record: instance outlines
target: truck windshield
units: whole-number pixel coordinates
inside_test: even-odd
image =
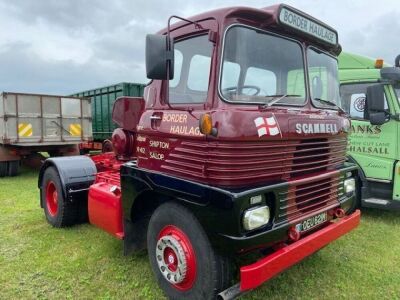
[[[222,96],[226,101],[238,103],[246,103],[265,104],[272,103],[290,105],[304,105],[306,97],[304,62],[301,45],[297,42],[274,34],[242,26],[232,26],[226,33],[224,47],[223,62],[221,67],[220,88],[220,92]]]
[[[329,106],[329,102],[333,103],[330,108],[335,105],[340,107],[341,103],[340,98],[338,74],[338,64],[336,59],[314,48],[308,48],[307,52],[308,64],[308,73],[310,82],[311,98],[316,106]]]

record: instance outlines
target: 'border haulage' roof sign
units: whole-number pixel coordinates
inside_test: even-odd
[[[279,15],[279,19],[280,23],[284,24],[307,34],[317,38],[329,44],[336,45],[338,41],[337,33],[326,27],[304,16],[290,10],[285,7],[282,7]]]

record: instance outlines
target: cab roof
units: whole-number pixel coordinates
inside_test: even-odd
[[[375,59],[366,56],[362,56],[360,55],[347,52],[343,52],[339,55],[338,59],[339,63],[339,69],[376,69],[375,66]],[[389,65],[385,63],[384,63],[383,67],[389,67]]]
[[[277,28],[278,31],[284,32],[292,36],[297,36],[301,40],[309,40],[312,44],[316,44],[338,56],[341,51],[341,47],[338,42],[337,45],[329,45],[313,37],[307,36],[303,33],[297,32],[293,29],[285,27],[279,22],[279,14],[283,6],[323,26],[338,35],[336,30],[325,23],[297,9],[285,4],[277,4],[268,7],[260,8],[247,7],[243,6],[238,6],[222,8],[209,11],[187,18],[189,21],[198,22],[209,19],[215,19],[219,25],[220,30],[223,30],[228,24],[241,22],[246,23],[251,23],[260,28]],[[184,27],[188,22],[181,21],[171,25],[171,32],[176,29]],[[164,34],[167,32],[167,28],[166,28],[158,32]]]
[[[374,82],[380,80],[380,69],[375,68],[375,59],[368,57],[352,53],[346,52],[342,52],[338,58],[339,76],[341,83],[358,82]],[[388,67],[388,64],[384,64],[383,67]]]

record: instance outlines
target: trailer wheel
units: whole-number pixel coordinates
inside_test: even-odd
[[[63,195],[61,181],[57,171],[54,167],[50,167],[45,170],[41,184],[41,199],[47,221],[54,227],[64,227],[74,225],[77,221],[78,216],[78,212],[77,205],[65,199]]]
[[[9,161],[8,164],[8,176],[14,176],[18,175],[19,171],[20,163],[20,161],[16,160],[18,161]]]
[[[172,203],[166,203],[157,208],[153,214],[149,223],[147,241],[149,257],[151,266],[159,285],[165,293],[169,299],[213,299],[217,297],[217,294],[230,286],[232,278],[232,264],[229,260],[218,255],[214,252],[206,235],[200,224],[192,214],[185,208],[179,205]]]
[[[2,161],[4,162],[0,162],[0,177],[4,177],[8,175],[8,162],[6,161]]]

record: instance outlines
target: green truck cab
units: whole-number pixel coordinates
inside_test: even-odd
[[[382,60],[376,60],[349,53],[342,53],[339,57],[339,73],[341,84],[340,89],[343,109],[351,116],[351,132],[347,152],[349,160],[354,162],[360,167],[359,178],[361,185],[359,196],[361,206],[390,209],[400,209],[400,55],[396,58],[394,68],[384,64]]]

